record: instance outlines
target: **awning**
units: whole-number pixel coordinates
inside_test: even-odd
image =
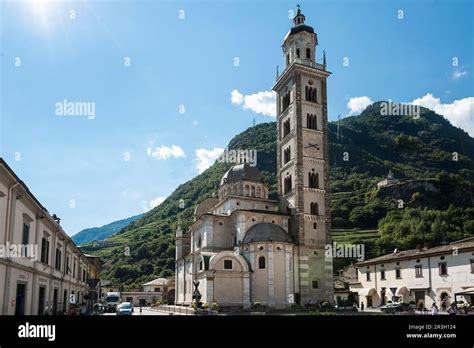
[[[462,291],[455,293],[455,295],[474,295],[474,287],[470,287],[472,288],[467,288]]]
[[[371,296],[375,294],[376,294],[376,292],[375,288],[363,288],[359,290],[358,293],[359,296]]]
[[[429,289],[429,286],[424,286],[425,285],[421,286],[414,286],[410,287],[410,290],[425,290]]]

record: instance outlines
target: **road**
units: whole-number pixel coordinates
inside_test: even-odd
[[[153,310],[148,309],[146,308],[142,308],[142,313],[140,313],[140,308],[135,306],[133,315],[135,316],[138,315],[138,316],[143,315],[162,315],[169,316],[169,313]],[[114,313],[104,313],[104,315],[117,315]]]

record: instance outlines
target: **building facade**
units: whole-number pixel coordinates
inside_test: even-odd
[[[150,306],[156,304],[158,301],[162,304],[174,304],[174,279],[158,278],[142,285],[142,290],[121,292],[121,297],[122,301],[127,302],[131,302],[135,306]]]
[[[218,197],[205,200],[196,207],[195,220],[186,233],[179,226],[176,233],[176,304],[189,305],[194,301],[209,303],[217,302],[221,307],[237,307],[246,309],[257,303],[273,308],[287,308],[294,304],[318,303],[324,301],[333,302],[332,259],[325,259],[325,245],[330,242],[329,176],[327,125],[327,104],[326,79],[330,74],[325,65],[316,63],[317,37],[312,27],[305,25],[305,17],[299,9],[293,21],[294,25],[284,39],[283,45],[285,68],[278,76],[274,90],[277,95],[277,138],[278,200],[268,199],[269,192],[258,169],[247,163],[236,164],[223,177],[219,185]]]
[[[25,184],[16,175],[4,160],[0,158],[0,306],[2,315],[34,315],[68,313],[72,304],[79,304],[85,303],[90,306],[95,297],[93,290],[99,278],[100,262],[97,258],[83,253],[63,230],[59,223],[59,219],[49,213],[34,196]]]
[[[363,302],[366,307],[376,307],[384,305],[389,301],[409,303],[413,301],[417,307],[429,307],[435,302],[441,310],[457,299],[465,302],[474,303],[474,238],[467,239],[431,248],[422,248],[403,251],[394,250],[394,253],[357,263],[358,273],[358,280],[350,284],[350,289],[358,294],[359,300],[359,306]]]

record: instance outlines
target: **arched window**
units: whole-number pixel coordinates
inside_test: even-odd
[[[250,196],[253,197],[255,197],[255,186],[251,186],[251,192]]]
[[[296,50],[296,57],[299,58],[300,58],[300,50],[298,47]]]
[[[202,239],[201,241],[201,237],[202,236],[198,235],[196,244],[198,249],[199,248],[201,247]]]
[[[289,91],[283,96],[282,101],[282,111],[286,110],[286,108],[290,105],[291,101],[290,95],[290,91]]]
[[[306,57],[307,59],[311,59],[311,48],[306,48]]]
[[[266,267],[266,261],[264,256],[260,256],[258,260],[258,265],[259,269],[265,269]]]
[[[285,194],[292,190],[292,178],[291,176],[292,175],[288,176],[284,179],[284,192]]]
[[[283,137],[284,137],[290,133],[290,119],[287,119],[283,124]]]
[[[256,197],[258,198],[262,198],[261,195],[262,194],[261,191],[261,187],[259,186],[257,186]]]
[[[291,157],[291,148],[290,146],[284,150],[284,156],[283,160],[284,164],[288,163],[290,161]]]
[[[238,195],[242,196],[243,194],[243,185],[239,185],[238,191]]]
[[[315,103],[317,103],[317,91],[315,87],[310,87],[306,86],[305,91],[305,100],[308,101]]]
[[[316,116],[308,113],[307,116],[307,128],[317,130],[317,120]]]
[[[309,173],[308,176],[309,187],[312,188],[319,188],[319,174],[315,173]]]
[[[310,214],[313,215],[319,215],[319,208],[317,203],[316,202],[312,202],[310,205]]]
[[[244,196],[249,196],[249,185],[245,185],[244,190]]]

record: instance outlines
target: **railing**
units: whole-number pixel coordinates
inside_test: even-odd
[[[278,81],[281,76],[294,64],[298,64],[321,70],[326,70],[326,65],[317,63],[310,59],[294,58],[290,63],[281,73],[277,72],[276,80]]]
[[[152,307],[149,309],[168,313],[170,314],[168,315],[175,315],[173,314],[184,315],[194,315],[195,310],[191,307],[182,306],[166,305],[161,305],[154,307]]]

